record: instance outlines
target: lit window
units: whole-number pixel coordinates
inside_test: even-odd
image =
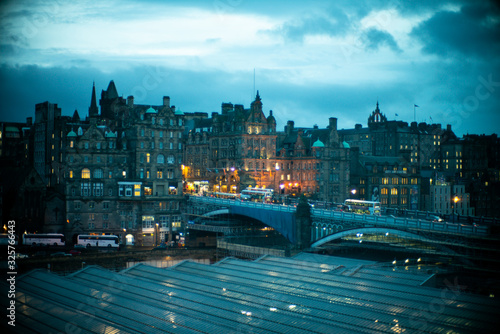
[[[146,158],[146,162],[149,163],[150,163],[150,153],[147,153]]]
[[[139,184],[135,184],[134,187],[134,196],[141,196],[141,185]]]
[[[71,169],[69,172],[69,178],[73,178],[73,172]]]
[[[82,171],[81,175],[82,179],[90,179],[90,170],[88,168],[84,168]]]

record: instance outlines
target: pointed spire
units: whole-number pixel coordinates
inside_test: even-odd
[[[89,108],[89,115],[90,117],[99,115],[98,114],[98,110],[96,97],[95,86],[95,82],[93,82],[92,94],[90,107]]]
[[[77,110],[75,109],[74,113],[72,117],[72,121],[75,122],[80,122],[80,117]]]
[[[116,87],[113,80],[111,80],[108,86],[107,91],[107,98],[110,99],[114,99],[118,97],[118,95]]]

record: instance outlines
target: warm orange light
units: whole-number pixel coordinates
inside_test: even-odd
[[[453,199],[456,204],[459,200],[460,200],[458,196],[455,196]]]

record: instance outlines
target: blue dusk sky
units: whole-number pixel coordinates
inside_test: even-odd
[[[114,79],[119,94],[125,97],[133,95],[137,104],[161,105],[163,96],[170,96],[172,105],[185,112],[219,112],[221,103],[226,102],[248,106],[259,89],[266,115],[272,110],[281,131],[289,119],[299,127],[328,126],[328,117],[338,117],[338,128],[353,128],[356,123],[366,126],[368,117],[379,100],[381,111],[391,120],[413,121],[416,104],[416,120],[420,122],[450,124],[458,136],[468,133],[500,133],[500,7],[492,1],[386,1],[317,0],[313,1],[236,0],[176,1],[115,1],[17,0],[0,2],[0,121],[25,121],[26,117],[34,116],[35,104],[46,101],[59,104],[64,115],[72,115],[76,108],[82,118],[88,115],[92,85],[95,80],[97,95]]]

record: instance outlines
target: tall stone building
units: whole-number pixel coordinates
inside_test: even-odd
[[[47,186],[55,186],[62,183],[63,161],[64,160],[63,153],[64,142],[65,138],[63,132],[66,123],[70,119],[61,115],[61,109],[55,104],[48,102],[44,102],[35,105],[34,139],[34,166],[36,170],[40,175]]]
[[[256,97],[248,110],[241,105],[228,103],[222,103],[221,114],[213,113],[210,119],[200,117],[192,122],[187,135],[185,155],[185,174],[187,178],[187,186],[190,191],[199,192],[203,191],[238,192],[248,187],[275,188],[271,174],[275,170],[276,162],[276,122],[271,110],[268,117],[264,115],[261,98],[258,91]]]
[[[107,90],[102,92],[100,101],[101,113],[97,114],[95,87],[93,87],[88,121],[68,124],[66,135],[66,176],[67,234],[73,237],[80,233],[113,234],[121,236],[123,243],[142,245],[154,245],[164,241],[175,241],[176,232],[181,230],[182,182],[182,172],[181,168],[183,147],[184,114],[176,111],[174,106],[170,106],[170,97],[163,97],[163,104],[154,106],[134,104],[133,96],[129,96],[126,100],[118,96],[114,82],[110,82]]]

